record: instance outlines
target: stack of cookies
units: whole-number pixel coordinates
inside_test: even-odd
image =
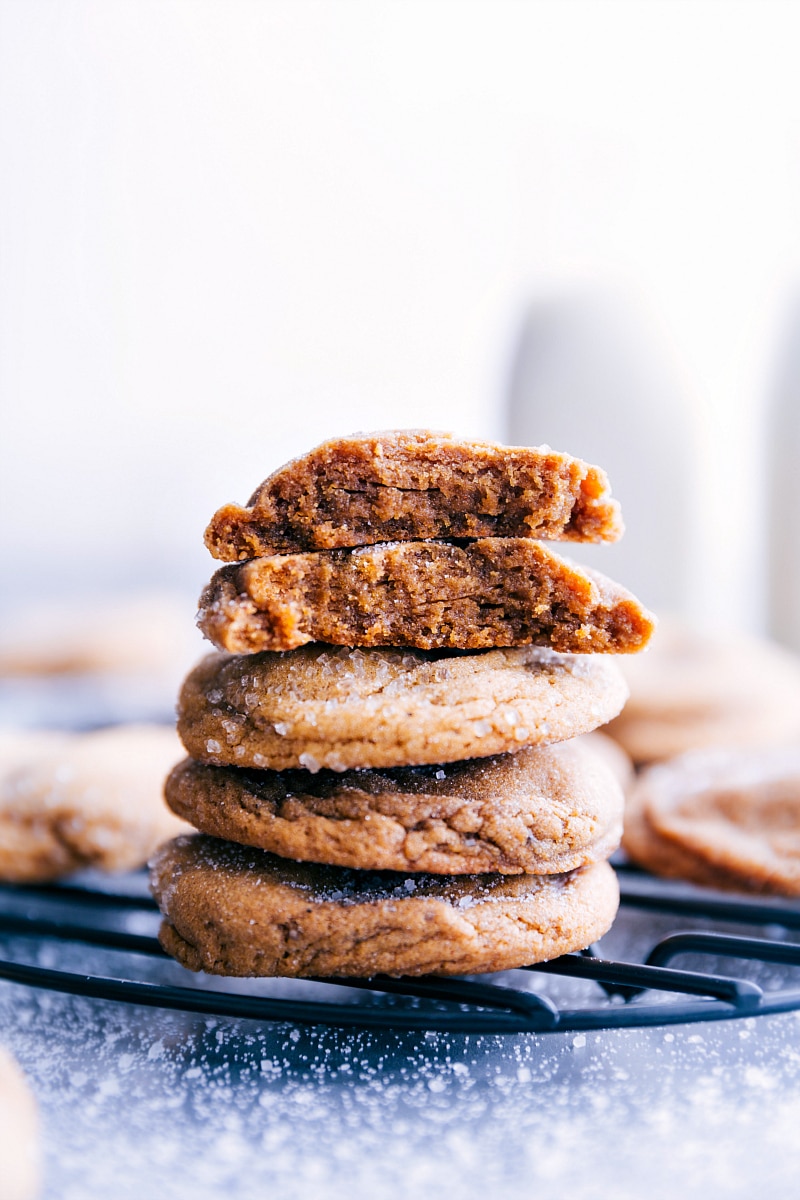
[[[182,964],[214,973],[313,977],[476,973],[509,969],[585,947],[609,928],[618,904],[616,880],[606,861],[619,841],[624,797],[611,769],[577,738],[618,714],[627,688],[611,655],[642,649],[652,632],[652,619],[632,595],[598,574],[576,567],[534,539],[604,541],[621,535],[620,515],[601,470],[547,448],[509,448],[420,431],[361,436],[328,442],[267,478],[244,508],[231,504],[217,511],[205,535],[211,554],[230,563],[216,573],[201,598],[199,626],[220,651],[199,663],[182,687],[178,730],[190,757],[173,770],[166,787],[168,806],[202,832],[170,842],[153,860],[153,887],[163,912],[162,943]]]

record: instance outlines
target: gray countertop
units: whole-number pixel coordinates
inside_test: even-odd
[[[44,1200],[143,1200],[205,1200],[226,1191],[237,1198],[309,1196],[353,1200],[447,1193],[454,1197],[493,1196],[503,1189],[516,1196],[629,1197],[733,1197],[793,1192],[800,1166],[800,1013],[646,1029],[490,1036],[351,1031],[202,1017],[64,995],[0,982],[0,1040],[17,1055],[40,1104],[46,1162]],[[19,938],[6,940],[3,949],[46,966],[196,982],[175,965],[59,943],[34,944]],[[283,995],[302,985],[280,982]]]

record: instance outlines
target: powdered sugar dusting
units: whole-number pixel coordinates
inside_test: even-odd
[[[46,1133],[47,1200],[92,1200],[107,1196],[128,1200],[157,1195],[167,1200],[215,1200],[227,1193],[238,1200],[319,1195],[328,1200],[396,1200],[413,1193],[483,1200],[500,1188],[509,1196],[564,1194],[575,1200],[680,1196],[695,1200],[717,1195],[739,1200],[764,1192],[791,1196],[797,1167],[796,1132],[800,1118],[800,1055],[794,1050],[800,1025],[796,1014],[699,1026],[541,1035],[494,1036],[347,1030],[206,1017],[77,998],[0,983],[0,1024],[37,1097]],[[139,971],[186,986],[216,987],[299,999],[339,997],[343,1003],[361,1004],[364,994],[311,983],[202,980],[167,962],[131,959],[127,974]],[[113,973],[110,953],[58,943],[40,954],[55,968]],[[549,977],[528,977],[535,987],[549,986]],[[669,1147],[669,1158],[653,1153],[653,1144]],[[388,1008],[405,1001],[387,997]]]

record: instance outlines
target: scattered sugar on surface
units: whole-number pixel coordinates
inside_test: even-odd
[[[689,1042],[697,1027],[655,1029],[537,1035],[497,1035],[344,1030],[201,1017],[34,991],[0,983],[0,1028],[32,1082],[42,1114],[48,1150],[44,1200],[137,1200],[154,1194],[165,1200],[214,1200],[225,1191],[243,1200],[273,1195],[292,1200],[314,1194],[333,1200],[387,1200],[442,1192],[470,1200],[492,1195],[569,1195],[572,1200],[596,1200],[598,1194],[633,1200],[646,1191],[658,1200],[724,1195],[735,1200],[770,1192],[792,1195],[798,1164],[796,1129],[800,1115],[800,1064],[784,1056],[799,1027],[794,1014],[746,1022],[751,1038],[742,1040],[739,1020],[703,1027],[703,1042]],[[138,977],[285,996],[330,997],[333,989],[290,981],[203,981],[168,963],[131,959]],[[60,944],[55,950],[58,968],[110,973],[110,953]],[[342,1002],[360,1004],[363,995],[339,989]],[[550,986],[546,977],[530,978],[537,987]]]

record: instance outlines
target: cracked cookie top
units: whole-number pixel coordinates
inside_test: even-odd
[[[175,767],[166,784],[166,801],[175,813],[206,834],[261,848],[290,859],[363,869],[462,874],[482,872],[556,874],[608,857],[618,845],[622,830],[623,792],[610,767],[588,746],[574,739],[553,746],[524,749],[517,753],[442,765],[344,772],[260,771],[201,764],[188,759]]]
[[[200,662],[185,680],[178,705],[178,732],[191,757],[209,763],[283,770],[295,767],[315,770],[420,765],[483,757],[560,741],[600,726],[621,710],[628,692],[620,671],[611,656],[557,654],[540,646],[473,652],[335,648],[315,643],[292,651],[246,655],[213,654]]]
[[[657,873],[744,891],[800,896],[800,747],[794,746],[751,749],[732,747],[692,752],[649,768],[639,777],[630,797],[626,820],[625,845],[631,857]]]
[[[454,877],[350,870],[294,861],[198,834],[177,839],[163,847],[153,859],[151,885],[165,919],[159,935],[165,949],[187,967],[216,974],[308,977],[488,973],[541,961],[587,946],[609,928],[618,907],[618,891],[614,872],[604,861],[561,875],[483,875]]]

